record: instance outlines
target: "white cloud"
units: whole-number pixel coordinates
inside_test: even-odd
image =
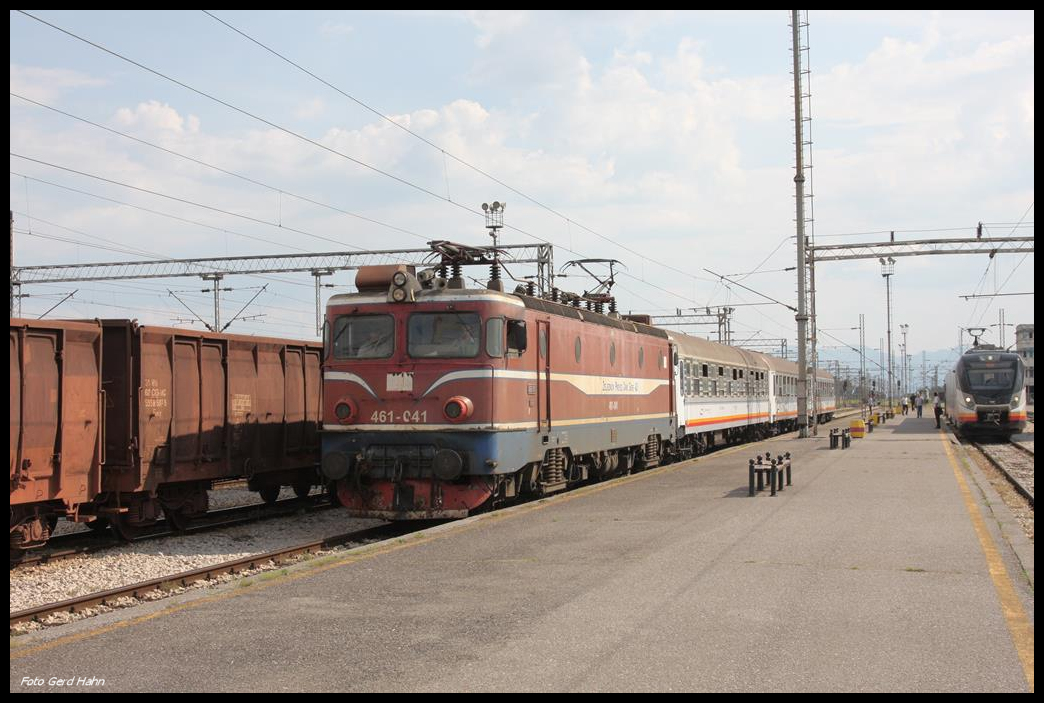
[[[80,72],[66,69],[52,69],[30,66],[24,66],[12,63],[10,67],[10,91],[41,102],[52,103],[65,93],[77,88],[107,86],[107,81],[89,76]]]
[[[174,108],[167,104],[153,100],[146,103],[139,103],[134,109],[120,108],[115,115],[115,121],[122,127],[138,129],[146,132],[165,131],[179,133],[197,133],[200,125],[199,119],[191,115],[187,118],[183,118]]]

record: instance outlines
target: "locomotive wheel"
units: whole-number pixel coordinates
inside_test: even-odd
[[[259,489],[259,493],[264,502],[270,505],[275,503],[278,499],[281,488],[280,486],[265,486]]]
[[[293,490],[298,499],[307,498],[310,493],[312,485],[309,481],[303,481],[298,483],[293,484]]]

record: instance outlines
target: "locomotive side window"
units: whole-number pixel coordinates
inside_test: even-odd
[[[409,356],[416,358],[470,358],[478,355],[480,346],[481,325],[479,315],[475,313],[417,313],[410,315],[408,323],[407,340]]]
[[[527,339],[526,324],[524,320],[519,320],[509,319],[507,322],[507,349],[509,354],[514,354],[519,356],[527,350]]]
[[[541,358],[547,358],[548,348],[548,341],[546,328],[542,327],[538,329],[538,342],[539,354]]]
[[[615,343],[611,341],[609,349],[609,357],[610,365],[613,366],[615,365],[616,357],[616,350]]]
[[[638,362],[639,368],[644,368],[644,347],[640,347],[638,353]]]
[[[489,357],[502,357],[504,354],[504,319],[499,317],[487,319],[486,326],[486,352]]]
[[[343,315],[336,318],[333,325],[332,342],[333,358],[338,359],[374,359],[390,357],[394,350],[394,318],[389,315]]]

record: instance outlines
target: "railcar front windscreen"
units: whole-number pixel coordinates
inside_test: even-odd
[[[408,326],[408,353],[412,358],[471,358],[477,356],[480,348],[481,324],[479,315],[475,313],[417,313],[410,316]]]
[[[1001,396],[1008,395],[1017,390],[1022,382],[1022,369],[1018,359],[1001,359],[987,360],[966,358],[961,360],[959,374],[964,392],[974,394],[977,402],[1001,402]]]
[[[336,318],[334,322],[332,340],[334,359],[377,359],[390,357],[394,350],[394,318],[390,315],[344,315]]]

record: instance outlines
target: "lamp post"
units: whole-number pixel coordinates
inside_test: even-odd
[[[894,268],[895,260],[891,257],[879,259],[882,268],[881,275],[885,278],[886,284],[887,339],[888,360],[887,367],[887,381],[888,389],[887,394],[888,408],[893,408],[893,390],[894,386],[893,379],[893,357],[892,353],[891,292],[890,278],[894,273]]]
[[[908,324],[900,324],[903,337],[902,348],[903,346],[902,367],[900,376],[902,380],[902,386],[904,393],[908,394],[909,388],[909,378],[907,358],[909,355],[907,343]]]

